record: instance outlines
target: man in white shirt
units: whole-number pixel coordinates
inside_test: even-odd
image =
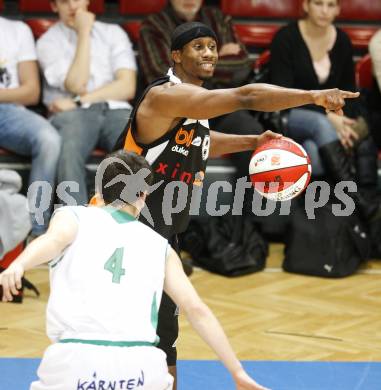
[[[0,29],[1,33],[0,48],[0,146],[20,155],[32,157],[32,165],[29,180],[31,184],[36,181],[46,181],[52,190],[55,183],[56,170],[60,149],[60,138],[54,127],[44,118],[32,111],[28,110],[25,106],[34,105],[38,103],[40,95],[40,84],[35,45],[32,33],[27,25],[19,21],[13,21],[0,17]],[[41,200],[42,189],[39,190],[38,185],[34,185],[28,193],[32,218],[32,235],[37,236],[45,232],[49,221],[51,208],[49,204],[51,200],[45,199]],[[45,212],[40,215],[34,212],[39,204],[46,206]]]
[[[84,204],[88,201],[86,186],[85,163],[92,151],[98,146],[107,151],[111,150],[129,118],[131,106],[128,102],[134,97],[136,88],[136,62],[131,43],[126,34],[119,26],[95,21],[95,15],[88,11],[89,0],[53,0],[51,4],[53,11],[59,14],[59,22],[52,26],[37,42],[37,52],[45,81],[43,101],[53,115],[51,122],[60,132],[62,139],[62,149],[58,167],[58,182],[71,181],[69,193],[73,197],[69,203]]]

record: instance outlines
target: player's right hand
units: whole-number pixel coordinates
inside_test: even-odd
[[[24,273],[24,267],[16,262],[14,262],[4,271],[0,275],[0,285],[2,285],[3,290],[3,294],[2,301],[5,302],[14,300],[12,295],[18,295],[18,291],[22,286],[22,277]]]
[[[327,112],[333,112],[339,115],[343,115],[343,108],[345,104],[345,99],[350,99],[359,97],[359,92],[344,91],[334,88],[335,89],[317,90],[312,92],[313,99],[315,104],[321,106],[325,108]]]
[[[246,373],[244,369],[240,369],[234,376],[234,380],[236,385],[236,390],[271,390],[267,388],[260,385],[256,382]]]

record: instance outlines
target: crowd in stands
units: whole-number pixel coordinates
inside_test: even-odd
[[[23,22],[0,16],[0,29],[2,36],[0,43],[0,148],[31,158],[30,184],[36,181],[47,181],[55,189],[55,183],[74,181],[79,187],[69,187],[70,198],[62,203],[86,204],[88,200],[85,171],[86,162],[94,149],[111,150],[127,122],[136,97],[150,81],[165,74],[170,66],[170,36],[175,27],[186,21],[200,21],[208,25],[216,32],[219,48],[219,59],[214,78],[206,82],[206,88],[227,88],[242,85],[253,81],[252,57],[237,33],[232,17],[224,14],[215,2],[212,7],[200,0],[187,1],[179,0],[164,1],[162,10],[145,17],[141,24],[135,54],[132,39],[119,25],[96,20],[95,14],[88,10],[89,0],[51,0],[52,11],[57,14],[58,20],[35,42],[30,28]],[[371,39],[369,47],[374,73],[374,85],[365,98],[347,106],[342,117],[307,106],[282,113],[287,124],[285,134],[303,145],[311,157],[314,177],[328,176],[335,181],[354,179],[366,193],[357,192],[354,199],[365,219],[371,218],[378,211],[378,202],[369,201],[368,195],[377,191],[377,152],[381,145],[381,136],[378,129],[381,120],[381,29]],[[356,90],[354,52],[353,44],[345,31],[335,26],[335,19],[340,13],[341,0],[300,0],[304,16],[286,25],[276,32],[270,47],[269,81],[274,84],[292,88],[312,89],[339,88],[352,91]],[[245,134],[258,134],[265,131],[256,112],[239,111],[210,121],[210,127],[218,131]],[[250,153],[241,153],[233,157],[238,176],[246,176]],[[32,216],[32,235],[37,236],[45,231],[50,217],[49,209],[44,215],[42,225]],[[27,107],[38,103],[41,97],[47,113],[44,117]],[[38,204],[41,194],[36,185],[29,197]],[[369,135],[363,128],[369,128]]]

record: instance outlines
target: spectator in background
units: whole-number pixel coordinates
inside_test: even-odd
[[[57,162],[59,157],[60,147],[60,137],[52,125],[44,118],[24,106],[37,105],[40,95],[40,84],[34,40],[31,31],[25,23],[18,21],[13,21],[0,17],[0,29],[2,36],[0,42],[0,146],[18,154],[32,158],[32,165],[29,179],[30,185],[37,181],[46,181],[54,191]],[[42,191],[41,186],[32,186],[29,195],[29,201],[32,218],[32,236],[37,236],[45,232],[50,218],[51,207],[47,208],[40,220],[33,210],[40,204]]]
[[[95,15],[88,11],[89,0],[53,0],[51,4],[53,11],[59,14],[59,22],[52,26],[37,42],[37,52],[45,80],[44,102],[52,115],[51,122],[59,131],[62,137],[62,150],[58,167],[58,181],[75,181],[80,187],[69,187],[72,198],[64,203],[86,204],[88,200],[85,165],[86,161],[93,150],[98,146],[107,151],[111,150],[129,118],[131,107],[128,101],[134,97],[136,88],[136,66],[135,57],[130,40],[126,34],[119,26],[95,21]]]
[[[379,30],[372,38],[369,45],[369,52],[371,57],[373,70],[373,74],[375,78],[374,85],[372,89],[369,93],[368,105],[371,125],[372,134],[376,142],[379,149],[381,149],[381,133],[380,129],[381,125],[381,30]]]
[[[288,88],[297,88],[310,90],[336,88],[352,91],[356,90],[352,43],[346,33],[332,24],[339,13],[339,0],[304,0],[303,5],[305,17],[280,29],[275,36],[271,45],[270,75],[271,83]],[[312,171],[315,176],[330,175],[335,181],[354,180],[348,153],[357,153],[356,162],[357,173],[356,178],[359,185],[364,188],[373,190],[377,183],[377,157],[374,143],[369,136],[360,143],[358,130],[361,122],[356,120],[361,112],[359,101],[350,101],[344,109],[344,117],[332,112],[327,113],[319,107],[313,106],[291,109],[287,114],[287,135],[303,145],[311,158]],[[359,192],[353,196],[360,212],[366,219],[374,215],[378,208],[377,203],[368,204]]]
[[[207,25],[215,31],[218,42],[218,50],[219,60],[212,79],[207,81],[204,85],[208,89],[236,87],[248,83],[251,76],[251,63],[246,49],[234,32],[231,17],[223,15],[219,8],[203,6],[203,0],[169,0],[167,5],[161,12],[148,16],[141,24],[139,44],[139,57],[140,67],[145,84],[150,83],[155,79],[164,75],[172,65],[170,46],[172,33],[177,26],[185,22],[198,21]],[[242,110],[209,120],[211,128],[216,128],[221,132],[237,134],[259,134],[263,132],[263,128],[250,110]],[[251,152],[242,152],[232,155],[231,157],[237,169],[237,178],[247,175]]]

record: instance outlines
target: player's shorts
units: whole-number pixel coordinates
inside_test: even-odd
[[[157,347],[164,351],[167,357],[167,362],[168,366],[175,366],[177,361],[177,353],[176,344],[179,332],[178,317],[178,309],[176,305],[167,294],[163,292],[161,303],[159,310],[158,319],[157,334],[160,339],[160,341]],[[179,249],[177,235],[174,235],[168,240],[174,250],[179,254]]]
[[[165,354],[158,348],[147,346],[132,347],[128,346],[106,346],[77,343],[57,343],[48,347],[37,372],[39,380],[31,384],[30,390],[70,390],[93,389],[109,389],[120,390],[128,389],[157,390],[172,390],[173,378],[168,372]]]
[[[179,330],[178,319],[178,310],[176,305],[164,291],[163,293],[161,303],[159,310],[157,332],[161,342],[156,346],[166,353],[167,362],[168,366],[175,366],[177,359],[177,353],[176,344],[178,337]]]

